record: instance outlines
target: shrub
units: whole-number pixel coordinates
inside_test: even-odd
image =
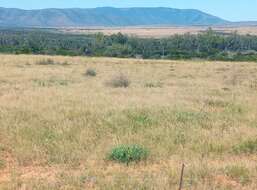
[[[108,84],[113,87],[116,88],[126,88],[130,85],[130,81],[129,81],[128,77],[122,74],[119,75],[114,77]]]
[[[54,61],[54,60],[48,58],[48,59],[41,60],[36,63],[39,65],[52,65],[56,64]]]
[[[110,160],[128,164],[131,162],[138,162],[142,160],[146,160],[146,159],[148,156],[148,150],[143,147],[139,145],[121,145],[112,149],[108,156],[109,161]]]
[[[253,140],[249,140],[241,143],[240,144],[233,147],[233,151],[236,153],[241,153],[252,154],[257,153],[257,139]]]
[[[235,166],[228,166],[225,168],[225,172],[228,177],[232,178],[232,179],[237,181],[244,185],[244,184],[248,184],[246,183],[250,182],[250,173],[248,169],[242,166],[238,166],[234,165]]]
[[[94,69],[90,68],[89,70],[88,68],[85,74],[86,76],[90,76],[93,77],[97,75],[96,71]]]

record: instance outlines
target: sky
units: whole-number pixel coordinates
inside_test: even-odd
[[[231,21],[257,21],[257,0],[0,0],[0,7],[31,9],[54,8],[90,8],[107,6],[118,7],[166,7],[186,9],[197,9]]]

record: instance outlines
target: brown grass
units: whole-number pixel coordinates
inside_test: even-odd
[[[233,152],[233,147],[246,141],[256,139],[257,133],[257,90],[253,83],[257,81],[257,63],[208,62],[204,61],[167,61],[149,60],[75,57],[14,55],[0,55],[0,159],[4,165],[0,169],[0,189],[178,189],[180,166],[185,163],[184,189],[206,190],[213,189],[239,189],[252,190],[257,189],[257,157],[256,153]],[[106,160],[106,155],[115,145],[132,143],[142,145],[150,150],[150,158],[145,162],[132,164],[128,166],[111,162]],[[128,88],[111,88],[105,83],[120,73],[124,73],[129,78],[131,83]],[[37,61],[50,58],[59,63],[68,61],[69,65],[38,65]],[[84,77],[85,69],[92,67],[97,70],[97,77]],[[149,81],[154,84],[161,83],[160,87],[145,88]],[[248,177],[242,183],[241,179]]]

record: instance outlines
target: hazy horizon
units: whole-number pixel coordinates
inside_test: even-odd
[[[76,0],[72,1],[64,0],[60,1],[54,0],[47,0],[43,1],[33,0],[2,0],[0,3],[0,7],[11,8],[17,8],[29,10],[34,9],[57,8],[86,8],[109,7],[123,8],[140,7],[162,7],[184,9],[196,9],[216,16],[230,21],[257,21],[257,13],[256,9],[257,5],[257,0],[237,0],[237,3],[233,0],[216,0],[215,2],[210,0],[174,0],[170,1],[166,0],[161,0],[157,2],[152,0],[144,0],[140,1],[132,0],[117,1],[111,0],[96,0],[93,2],[87,2],[80,0]]]

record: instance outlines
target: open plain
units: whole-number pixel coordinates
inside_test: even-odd
[[[0,189],[34,189],[38,190],[49,189],[178,189],[181,165],[185,164],[184,180],[183,185],[185,190],[253,190],[257,188],[257,64],[250,62],[211,62],[199,60],[189,61],[173,61],[130,59],[74,57],[23,55],[0,55]],[[149,150],[149,157],[145,161],[126,165],[108,160],[106,155],[115,146],[121,144],[138,144],[145,147]],[[108,85],[110,80],[121,74],[130,81],[128,88],[118,88]],[[89,76],[85,74],[87,69],[95,70],[95,76]]]
[[[110,35],[119,33],[119,32],[125,35],[132,36],[148,38],[158,38],[167,37],[178,34],[179,35],[188,33],[192,34],[196,34],[201,33],[205,31],[207,31],[210,26],[195,26],[177,27],[173,26],[175,27],[98,27],[78,28],[80,27],[74,28],[66,28],[56,29],[59,31],[67,33],[78,34],[89,34],[102,33],[106,35]],[[212,29],[217,32],[220,33],[228,34],[235,33],[235,32],[242,35],[257,35],[257,26],[255,25],[247,25],[243,26],[213,26]]]

